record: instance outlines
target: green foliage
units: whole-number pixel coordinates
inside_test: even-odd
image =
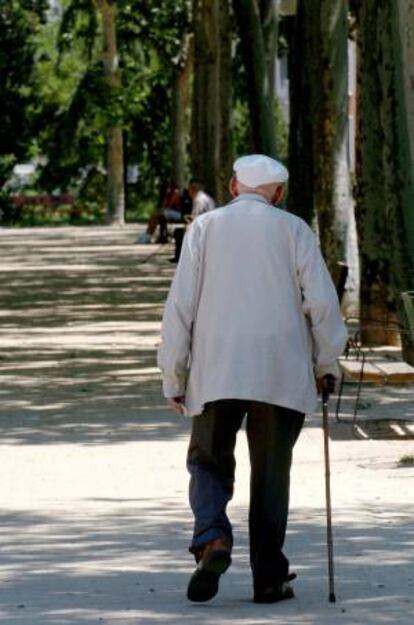
[[[18,207],[9,204],[11,211],[4,216],[3,220],[4,224],[9,226],[28,227],[52,225],[64,225],[72,222],[71,218],[72,206],[68,205],[56,205],[46,206],[33,203]]]
[[[233,60],[233,79],[234,99],[232,129],[233,154],[238,155],[244,154],[252,151],[252,143],[251,129],[248,104],[246,97],[246,84],[247,78],[242,59],[240,39],[236,38],[235,52],[235,56]],[[274,105],[274,116],[276,127],[276,133],[278,153],[278,158],[284,162],[287,162],[288,156],[288,125],[284,117],[282,109],[277,98],[275,98]],[[284,34],[279,32],[278,46],[285,46],[284,39]],[[280,56],[286,53],[285,48],[279,49]]]
[[[88,61],[92,60],[99,27],[98,13],[95,7],[93,0],[70,0],[64,11],[60,24],[57,42],[57,49],[59,53],[59,64],[64,53],[71,53],[75,44],[78,44]]]
[[[276,97],[274,105],[274,115],[276,127],[276,132],[278,151],[278,158],[283,162],[287,164],[288,158],[288,125],[284,116],[282,108],[278,99]]]
[[[233,111],[233,124],[232,128],[233,154],[240,155],[247,153],[251,151],[250,121],[249,114],[248,105],[246,101],[241,98],[236,100]],[[281,161],[287,163],[288,155],[288,125],[284,117],[279,101],[275,98],[274,109],[274,115],[276,127],[276,131],[278,150],[278,156]]]
[[[82,171],[86,168],[103,165],[104,160],[105,132],[108,120],[105,116],[105,111],[109,103],[107,96],[108,89],[104,82],[99,65],[95,64],[87,69],[68,101],[67,106],[52,113],[49,126],[45,130],[42,143],[44,152],[48,154],[49,161],[39,183],[50,191],[59,186],[67,188],[74,184],[80,179]]]
[[[152,210],[163,182],[170,177],[172,161],[171,120],[173,82],[177,67],[181,64],[184,37],[190,27],[190,0],[117,0],[117,37],[122,85],[117,89],[109,88],[105,80],[102,58],[102,26],[98,3],[94,0],[61,0],[61,10],[47,13],[48,0],[3,0],[0,10],[0,69],[9,68],[9,72],[0,71],[1,95],[6,92],[13,115],[9,114],[10,124],[4,122],[7,108],[0,109],[1,126],[0,179],[6,180],[15,162],[35,156],[46,156],[46,162],[33,192],[76,191],[78,199],[74,207],[24,207],[16,217],[14,206],[4,200],[10,220],[18,218],[25,223],[42,223],[55,210],[57,220],[66,219],[74,223],[103,221],[105,182],[106,136],[108,128],[116,125],[124,128],[125,164],[138,165],[140,173],[138,182],[127,187],[127,212],[130,218],[142,217]],[[249,151],[251,141],[245,93],[245,74],[238,51],[234,65],[235,97],[233,132],[233,146],[235,155]],[[278,134],[285,138],[286,126],[278,113]]]
[[[232,126],[232,153],[237,156],[245,154],[249,152],[251,139],[250,134],[250,125],[248,105],[245,100],[236,100],[233,110]]]
[[[29,151],[31,134],[33,130],[33,122],[32,111],[38,98],[33,80],[33,71],[35,59],[35,36],[45,19],[48,4],[47,0],[2,0],[0,7],[0,168],[0,187],[5,183],[17,159],[26,158]]]
[[[178,62],[181,48],[181,40],[183,32],[188,29],[190,4],[189,0],[176,0],[172,2],[168,0],[121,0],[117,4],[119,11],[118,29],[121,58],[124,58],[124,53],[128,55],[133,52],[139,42],[141,42],[143,49],[149,52],[156,52],[165,67]]]
[[[71,213],[71,223],[77,224],[94,223],[105,223],[105,196],[106,180],[102,171],[94,168],[92,168],[87,174],[79,190],[76,202]]]
[[[399,459],[398,464],[399,466],[408,467],[414,466],[414,455],[410,454],[408,454],[403,456]]]
[[[160,181],[170,176],[171,162],[171,105],[173,70],[180,58],[182,34],[188,25],[188,2],[184,0],[172,3],[168,1],[118,0],[117,5],[117,33],[122,85],[119,89],[109,89],[105,81],[101,59],[101,32],[100,15],[93,0],[71,0],[66,6],[60,23],[48,24],[39,43],[42,54],[37,69],[38,81],[42,84],[43,108],[39,116],[39,150],[48,155],[48,162],[40,182],[47,189],[73,187],[78,183],[81,172],[93,168],[102,170],[105,163],[105,135],[108,128],[117,125],[123,128],[128,162],[138,164],[141,174],[138,186],[142,198],[155,197]]]
[[[10,198],[6,192],[0,191],[0,224],[6,225],[18,222],[19,214]]]

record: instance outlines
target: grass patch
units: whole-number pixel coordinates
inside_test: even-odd
[[[414,466],[414,455],[412,454],[410,455],[405,455],[400,458],[398,462],[398,465],[401,466]]]
[[[72,205],[54,205],[50,206],[30,204],[13,208],[11,212],[4,217],[0,208],[0,226],[30,227],[43,226],[59,226],[72,225],[76,226],[89,225],[105,225],[105,209],[104,205],[97,202],[84,202],[78,201]],[[133,198],[125,208],[125,219],[127,223],[146,223],[149,217],[157,206],[155,201],[143,199],[134,203]]]

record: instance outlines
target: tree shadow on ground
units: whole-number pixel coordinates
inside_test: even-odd
[[[91,349],[45,347],[38,351],[34,360],[30,360],[27,348],[10,350],[7,359],[0,360],[0,369],[2,376],[0,420],[3,443],[29,444],[74,443],[86,445],[127,442],[133,440],[162,440],[180,436],[188,430],[188,421],[176,417],[167,409],[165,400],[162,396],[160,374],[156,366],[156,348],[142,349],[132,345],[126,346]],[[115,333],[110,333],[111,341]]]
[[[2,522],[3,547],[1,593],[3,597],[0,619],[8,625],[39,624],[81,625],[103,621],[107,623],[166,623],[170,625],[220,623],[300,625],[299,623],[330,625],[338,619],[343,623],[412,623],[414,582],[411,557],[414,531],[411,521],[413,510],[388,509],[391,519],[387,525],[380,521],[385,507],[370,505],[365,514],[351,508],[347,510],[347,520],[335,529],[336,591],[338,603],[329,605],[327,598],[326,552],[323,513],[315,509],[299,509],[293,513],[289,531],[287,550],[299,578],[295,584],[298,599],[275,606],[258,606],[251,603],[251,585],[247,552],[246,512],[242,506],[232,506],[236,540],[233,565],[222,581],[220,594],[213,602],[202,605],[190,605],[185,598],[185,589],[193,564],[186,548],[191,529],[188,515],[183,504],[168,498],[159,501],[138,499],[102,499],[85,501],[84,515],[78,512],[50,515],[21,512],[4,515]]]
[[[223,580],[220,596],[208,605],[189,605],[185,599],[185,587],[193,565],[186,549],[191,527],[185,501],[170,495],[168,479],[164,491],[155,484],[153,497],[120,498],[64,499],[46,503],[40,492],[40,504],[52,510],[48,514],[20,509],[4,514],[1,522],[2,548],[0,621],[8,625],[89,625],[93,623],[186,625],[218,623],[222,625],[296,625],[376,623],[411,625],[413,621],[411,556],[413,539],[413,507],[368,503],[341,511],[340,522],[335,524],[335,554],[338,604],[328,605],[324,512],[316,508],[298,508],[292,512],[287,549],[294,568],[298,571],[297,600],[274,606],[253,606],[247,554],[246,509],[238,504],[231,505],[236,534],[235,563]],[[176,418],[164,409],[155,357],[161,308],[172,272],[165,256],[171,251],[134,247],[135,229],[71,229],[1,232],[3,260],[0,269],[1,322],[0,337],[1,410],[2,442],[20,445],[70,444],[85,445],[179,440],[188,434],[189,421]],[[93,474],[87,486],[95,492],[100,476]],[[142,486],[148,475],[137,475],[137,493]],[[308,427],[320,426],[320,416],[308,420]],[[73,479],[69,466],[61,483]],[[159,461],[157,445],[142,446],[156,448],[152,461]],[[163,460],[171,450],[165,444]]]
[[[167,260],[168,248],[133,245],[137,229],[98,229],[65,228],[51,230],[3,231],[2,263],[0,271],[1,324],[0,335],[0,394],[1,400],[0,423],[4,442],[26,444],[69,443],[96,444],[178,436],[187,428],[168,412],[161,394],[161,381],[156,359],[162,309],[173,271]]]
[[[136,227],[124,229],[84,228],[40,229],[21,231],[3,229],[0,274],[0,379],[0,426],[4,440],[8,442],[36,444],[56,443],[103,444],[109,441],[121,443],[130,440],[165,440],[186,433],[189,425],[169,414],[161,394],[161,380],[156,365],[156,355],[163,304],[174,272],[166,257],[171,253],[170,247],[134,246]],[[414,419],[411,384],[406,393],[402,388],[364,389],[364,402],[359,409],[364,418],[397,412]],[[353,389],[347,388],[340,413],[345,423],[331,423],[331,437],[337,440],[352,440]],[[321,426],[318,413],[307,420],[307,427]],[[334,412],[334,398],[331,404],[331,416]]]
[[[364,384],[358,399],[356,384],[347,384],[344,390],[337,419],[336,417],[337,397],[333,396],[330,403],[330,433],[333,440],[347,440],[351,439],[360,440],[374,439],[383,440],[392,438],[396,440],[408,440],[414,436],[414,405],[412,399],[414,391],[414,383],[393,385],[389,384],[384,385]],[[317,422],[314,417],[313,421]]]

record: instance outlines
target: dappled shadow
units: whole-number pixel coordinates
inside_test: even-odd
[[[6,471],[4,498],[7,508],[0,525],[2,556],[0,572],[0,622],[9,625],[161,624],[166,625],[198,624],[243,625],[331,625],[337,620],[345,624],[413,623],[412,591],[413,506],[374,501],[369,485],[347,500],[359,503],[334,509],[335,560],[338,604],[328,604],[324,513],[313,500],[314,476],[312,465],[321,463],[316,427],[322,425],[319,412],[308,419],[306,430],[298,445],[305,445],[306,453],[297,463],[300,488],[296,494],[310,506],[293,508],[286,550],[298,575],[296,600],[275,606],[258,606],[251,603],[251,584],[248,561],[247,509],[235,499],[230,508],[236,536],[233,566],[222,582],[220,596],[208,605],[189,605],[184,591],[193,565],[186,548],[192,528],[186,500],[185,452],[190,420],[176,418],[165,409],[155,358],[163,303],[173,271],[168,259],[172,249],[134,245],[135,229],[64,228],[21,231],[0,230],[0,422]],[[333,445],[333,470],[344,488],[349,470],[348,445]],[[388,391],[378,405],[393,405],[413,415],[408,395],[398,398]],[[348,423],[332,423],[331,432],[334,439],[351,437]],[[393,458],[392,475],[409,479],[412,473],[396,466]],[[384,459],[365,460],[375,472]],[[249,480],[241,465],[242,480],[247,493]],[[351,397],[345,399],[345,411],[351,404]]]
[[[337,404],[336,406],[337,397],[333,396],[330,403],[330,412],[332,417],[330,426],[331,436],[336,440],[345,440],[352,438],[361,440],[372,439],[382,440],[386,439],[405,440],[413,438],[414,434],[414,404],[412,399],[414,395],[414,384],[364,384],[358,399],[357,394],[357,384],[345,384],[337,420],[334,420]],[[356,408],[356,417],[354,422],[354,414]]]
[[[30,444],[69,442],[88,444],[180,436],[188,425],[167,412],[161,393],[161,380],[156,364],[156,351],[159,340],[160,318],[174,268],[167,262],[171,251],[169,247],[135,245],[136,230],[130,227],[125,229],[81,228],[2,230],[0,277],[0,401],[0,423],[3,441]]]
[[[161,394],[161,380],[156,364],[156,354],[163,306],[173,272],[168,259],[171,253],[170,246],[135,246],[136,228],[69,228],[1,231],[0,268],[0,425],[4,441],[22,444],[63,443],[102,444],[108,441],[120,443],[130,440],[165,440],[187,434],[188,423],[169,414]],[[414,419],[413,386],[364,387],[358,410],[358,419],[399,418]],[[342,423],[331,422],[331,437],[336,440],[353,439],[351,423],[356,387],[347,384],[341,408]],[[307,427],[319,427],[321,422],[320,409],[307,420]],[[330,413],[334,415],[335,397],[330,401]]]
[[[414,585],[411,557],[414,530],[411,522],[413,507],[403,511],[388,507],[390,522],[382,523],[383,506],[373,506],[369,503],[364,513],[353,508],[346,509],[343,521],[335,526],[336,605],[327,602],[326,555],[323,512],[316,509],[299,509],[293,512],[289,530],[287,549],[298,578],[296,584],[297,600],[276,606],[258,606],[251,603],[251,584],[247,551],[246,511],[240,506],[232,506],[236,540],[233,566],[222,581],[219,597],[211,603],[199,606],[189,604],[185,598],[185,589],[193,564],[186,549],[191,527],[184,503],[168,498],[155,502],[150,499],[91,500],[88,514],[49,514],[15,512],[3,516],[1,533],[6,545],[2,558],[2,581],[0,591],[3,597],[0,620],[11,625],[19,623],[77,625],[103,620],[112,623],[167,623],[171,625],[208,623],[219,618],[220,623],[278,623],[286,625],[303,623],[331,625],[337,617],[344,623],[377,623],[393,623],[410,624],[413,616],[412,594]]]

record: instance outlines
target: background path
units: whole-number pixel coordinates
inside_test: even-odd
[[[172,251],[165,247],[135,245],[136,228],[0,229],[0,424],[1,430],[0,523],[0,622],[9,625],[163,624],[168,625],[253,625],[412,624],[414,620],[414,536],[413,467],[399,467],[399,458],[414,453],[413,441],[354,440],[349,425],[332,423],[332,478],[336,566],[337,604],[328,604],[325,549],[322,439],[319,414],[310,418],[297,446],[292,481],[292,503],[287,552],[299,576],[295,585],[297,600],[274,606],[252,605],[247,550],[248,465],[244,435],[239,434],[236,495],[230,509],[236,536],[234,565],[223,579],[219,596],[209,604],[198,606],[187,603],[184,590],[193,565],[186,549],[192,525],[186,501],[187,475],[184,467],[189,421],[173,417],[164,407],[155,357],[162,307],[173,271],[168,261]],[[366,406],[370,412],[414,418],[413,386],[367,390]],[[352,408],[352,387],[344,404],[345,418]]]

